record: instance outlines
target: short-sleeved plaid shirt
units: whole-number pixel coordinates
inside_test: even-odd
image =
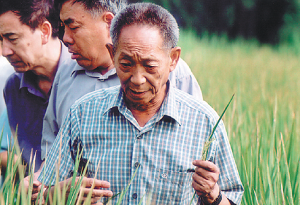
[[[186,171],[190,168],[194,168],[191,162],[196,159],[201,159],[202,149],[214,126],[219,117],[213,109],[205,102],[198,102],[191,96],[170,86],[168,93],[158,113],[150,119],[144,127],[140,127],[130,111],[125,105],[122,91],[118,85],[117,87],[99,90],[86,95],[77,101],[72,107],[48,155],[46,164],[39,178],[41,182],[45,170],[45,184],[53,184],[50,179],[59,160],[59,154],[61,149],[59,176],[60,180],[70,177],[74,166],[74,155],[79,143],[83,153],[83,162],[89,160],[87,176],[93,178],[96,174],[96,178],[110,182],[112,190],[114,194],[120,193],[127,186],[135,171],[139,167],[123,200],[123,204],[138,204],[142,199],[145,204],[189,204],[194,192],[191,186],[192,174]],[[227,137],[224,125],[221,121],[214,134],[215,140],[211,146],[208,158],[220,168],[220,174],[218,184],[223,192],[232,202],[239,204],[243,193],[243,189]],[[111,204],[116,204],[117,196]],[[195,205],[199,199],[194,199]]]

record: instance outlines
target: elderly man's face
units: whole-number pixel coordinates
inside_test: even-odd
[[[11,64],[14,68],[16,72],[25,72],[29,70],[33,70],[39,66],[39,60],[42,54],[42,32],[40,28],[33,30],[28,26],[22,23],[17,15],[11,11],[8,11],[0,16],[0,36],[2,47],[2,54]]]
[[[163,48],[163,40],[157,28],[142,25],[132,25],[122,28],[119,39],[119,43],[116,49],[114,57],[114,62],[118,76],[119,76],[122,88],[125,94],[126,101],[133,104],[132,108],[135,109],[146,110],[156,105],[160,106],[165,96],[167,87],[166,84],[169,74],[175,67],[180,55],[180,48],[169,49]]]
[[[65,32],[63,38],[64,43],[68,46],[69,51],[72,55],[72,58],[77,60],[78,64],[88,70],[92,70],[98,67],[105,68],[112,66],[112,62],[105,46],[106,44],[111,42],[110,33],[109,34],[110,23],[113,18],[113,14],[109,12],[104,12],[99,16],[94,17],[86,10],[82,4],[78,3],[73,3],[73,0],[69,0],[63,4],[60,13],[60,18],[63,23],[65,28]]]

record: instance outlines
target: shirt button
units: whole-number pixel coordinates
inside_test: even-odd
[[[140,163],[138,162],[136,162],[134,166],[135,166],[135,168],[139,167]]]
[[[141,135],[136,138],[138,139],[142,139],[142,136]]]
[[[132,198],[135,199],[137,199],[137,193],[133,193],[135,194],[132,194]]]
[[[164,177],[165,179],[169,176],[168,175],[164,173],[161,175],[163,179]]]

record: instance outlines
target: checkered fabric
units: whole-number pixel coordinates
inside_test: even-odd
[[[170,86],[168,93],[158,113],[150,119],[144,127],[140,127],[130,111],[126,106],[123,97],[123,93],[119,86],[110,88],[99,90],[86,95],[77,101],[72,107],[50,151],[45,166],[38,180],[44,180],[45,184],[54,184],[50,180],[56,165],[59,161],[59,181],[71,176],[74,165],[74,154],[77,150],[79,143],[82,150],[84,162],[89,160],[87,173],[88,177],[93,177],[110,182],[112,190],[114,194],[120,193],[128,184],[137,168],[137,172],[123,200],[123,204],[138,204],[142,199],[144,204],[189,204],[194,192],[191,186],[192,174],[186,171],[190,168],[194,168],[191,162],[196,159],[201,159],[202,149],[213,128],[219,117],[213,109],[204,101],[198,102],[190,95]],[[224,194],[234,203],[239,204],[243,193],[243,189],[227,137],[223,122],[220,122],[214,134],[215,140],[212,144],[208,154],[208,159],[216,164],[220,170],[219,185]],[[116,204],[118,197],[113,199],[112,204]],[[193,205],[198,203],[198,197],[195,198]],[[43,171],[45,171],[45,178],[43,179]]]

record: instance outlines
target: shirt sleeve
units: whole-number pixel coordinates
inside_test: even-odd
[[[185,61],[180,58],[175,69],[175,70],[170,73],[169,79],[172,85],[181,90],[193,96],[199,100],[202,101],[203,99],[202,93],[199,85],[196,79],[191,70]]]
[[[41,156],[42,160],[44,160],[46,155],[49,151],[52,146],[57,135],[59,130],[56,113],[56,100],[58,93],[58,84],[60,76],[60,75],[58,72],[54,80],[49,99],[48,105],[43,121],[42,137],[41,142]]]
[[[70,174],[74,168],[74,160],[73,160],[70,148],[70,141],[72,141],[72,138],[80,135],[78,131],[76,122],[72,121],[71,112],[69,112],[58,134],[53,143],[53,144],[48,153],[42,170],[38,180],[48,186],[51,185],[55,185],[56,176],[58,175],[58,180],[61,181],[71,176]]]

